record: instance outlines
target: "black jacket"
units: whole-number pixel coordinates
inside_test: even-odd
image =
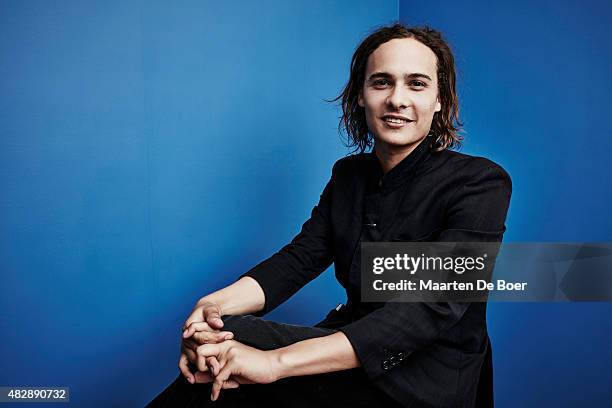
[[[384,176],[374,153],[349,156],[335,163],[331,177],[309,219],[292,242],[245,274],[257,280],[266,295],[264,314],[276,307],[334,263],[336,277],[347,293],[346,324],[339,328],[351,342],[364,370],[373,383],[386,393],[406,406],[465,407],[492,405],[492,382],[491,353],[486,324],[486,303],[360,303],[360,241],[437,241],[462,242],[501,241],[511,193],[511,179],[500,166],[487,159],[446,150],[439,152],[432,151],[430,138],[426,138],[414,151]]]

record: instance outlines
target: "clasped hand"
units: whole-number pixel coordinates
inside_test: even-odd
[[[222,389],[236,388],[241,384],[250,384],[254,383],[265,384],[276,381],[279,377],[279,368],[278,357],[274,351],[262,351],[233,340],[233,333],[226,331],[221,331],[223,324],[220,307],[213,303],[206,302],[197,305],[192,314],[187,320],[184,327],[182,343],[182,352],[179,362],[179,368],[189,383],[204,383],[213,382],[211,396],[212,401],[217,399]],[[190,364],[198,370],[194,374],[190,369]]]

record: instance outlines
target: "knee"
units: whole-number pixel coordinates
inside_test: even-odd
[[[244,340],[248,338],[248,333],[253,330],[254,321],[255,317],[248,315],[226,315],[221,317],[224,323],[223,330],[232,332],[234,336],[234,340],[243,342]]]
[[[239,327],[243,325],[244,325],[247,320],[247,316],[241,315],[225,315],[221,317],[221,318],[224,323],[224,326],[223,330],[230,330],[230,327]]]

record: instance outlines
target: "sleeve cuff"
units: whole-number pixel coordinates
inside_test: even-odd
[[[386,362],[390,356],[388,350],[373,340],[372,334],[365,333],[356,321],[338,329],[344,333],[351,344],[368,378],[373,381],[380,377],[390,368]]]

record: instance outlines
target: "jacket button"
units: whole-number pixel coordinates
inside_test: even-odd
[[[382,366],[383,370],[388,370],[390,368],[389,365],[388,360],[387,362],[386,360],[382,362]]]

